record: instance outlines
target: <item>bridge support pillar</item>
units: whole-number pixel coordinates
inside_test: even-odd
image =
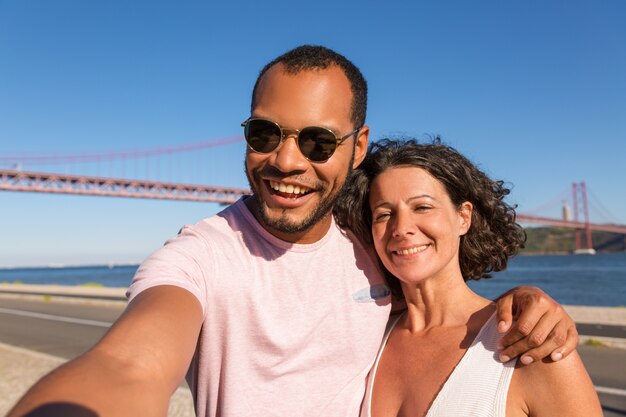
[[[574,215],[575,221],[578,221],[578,217],[579,211],[582,211],[584,217],[585,231],[586,249],[592,250],[593,246],[591,228],[589,218],[589,213],[586,189],[586,184],[583,180],[581,183],[572,183],[572,191]],[[582,240],[582,230],[578,229],[577,228],[575,238],[576,239],[575,246],[575,250],[579,250],[583,249]]]

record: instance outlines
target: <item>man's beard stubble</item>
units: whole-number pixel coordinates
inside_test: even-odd
[[[244,162],[244,169],[252,194],[252,198],[256,199],[256,208],[255,217],[261,221],[266,227],[281,233],[290,234],[296,234],[305,232],[311,228],[332,211],[334,205],[344,190],[347,180],[352,172],[355,153],[354,145],[345,177],[340,189],[322,199],[312,212],[301,222],[297,223],[290,221],[284,216],[275,219],[269,217],[266,208],[265,202],[259,198],[260,194],[255,184],[262,184],[258,170],[252,172],[255,181],[253,181],[248,172],[247,166],[247,158]],[[314,190],[323,196],[327,189],[326,185],[321,185]]]

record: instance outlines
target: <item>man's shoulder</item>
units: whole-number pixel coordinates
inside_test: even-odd
[[[335,226],[346,242],[354,248],[355,253],[366,253],[369,255],[375,254],[372,244],[367,243],[362,240],[348,228],[342,227],[335,223]]]
[[[260,234],[257,227],[254,223],[254,218],[251,213],[247,210],[241,199],[221,211],[209,217],[203,219],[194,224],[188,224],[183,226],[172,240],[180,240],[204,246],[211,246],[215,250],[222,248],[227,248],[233,245],[241,245],[244,235],[247,241]]]
[[[181,232],[184,230],[192,230],[204,235],[212,235],[215,233],[223,233],[228,234],[233,233],[243,227],[247,227],[248,220],[242,208],[241,200],[230,205],[214,215],[204,218],[192,225],[188,224],[181,228]]]
[[[342,235],[346,245],[353,254],[357,262],[365,262],[371,265],[373,269],[380,271],[380,266],[378,258],[373,245],[362,240],[349,229],[336,225],[336,227]]]

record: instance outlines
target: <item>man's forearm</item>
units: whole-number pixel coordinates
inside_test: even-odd
[[[27,393],[16,405],[7,417],[33,417],[59,415],[74,417],[140,416],[166,416],[172,389],[162,382],[162,379],[149,375],[140,369],[128,369],[133,365],[118,363],[115,359],[90,352],[52,371],[31,388]]]

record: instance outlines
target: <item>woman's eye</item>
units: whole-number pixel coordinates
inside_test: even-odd
[[[430,207],[432,206],[423,205],[419,205],[414,208],[415,211],[422,212],[427,211],[432,208]]]
[[[389,217],[390,213],[376,213],[374,216],[374,221],[381,221],[386,219]]]

